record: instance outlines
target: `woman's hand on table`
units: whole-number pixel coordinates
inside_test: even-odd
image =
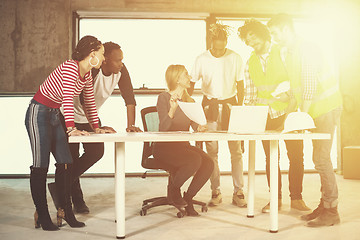
[[[126,132],[142,132],[142,130],[138,127],[134,126],[136,125],[132,125],[126,128]]]
[[[115,131],[112,127],[107,126],[103,126],[99,128],[105,131],[105,133],[116,133],[116,129]]]
[[[74,127],[70,128],[68,128],[67,131],[68,136],[86,136],[90,135],[90,133],[84,130],[79,130]]]
[[[94,131],[94,133],[99,134],[111,133],[110,132],[110,130],[109,129],[99,128],[95,128]]]

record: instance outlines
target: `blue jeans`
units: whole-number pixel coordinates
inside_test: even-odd
[[[315,132],[322,133],[331,133],[331,140],[313,140],[313,160],[316,170],[320,173],[321,187],[321,197],[325,208],[329,208],[336,207],[338,203],[338,189],[334,171],[332,164],[330,155],[333,139],[335,128],[340,121],[341,111],[340,107],[320,116],[314,119],[314,122],[316,127]]]
[[[52,153],[57,163],[63,164],[68,163],[72,163],[72,159],[69,148],[65,132],[60,121],[60,113],[59,109],[51,108],[39,103],[32,99],[26,112],[25,123],[30,141],[33,158],[33,167],[38,168],[49,168],[50,153]]]

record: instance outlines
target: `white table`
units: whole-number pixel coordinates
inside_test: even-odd
[[[169,132],[155,133],[151,132],[133,133],[97,134],[92,134],[89,136],[72,136],[68,139],[70,143],[79,142],[113,142],[115,145],[115,196],[116,220],[116,238],[121,239],[125,238],[125,142],[147,142],[182,141],[219,141],[240,140],[249,141],[248,193],[248,218],[254,217],[255,162],[255,140],[270,140],[270,228],[270,232],[274,233],[278,231],[278,150],[279,140],[298,140],[321,139],[330,139],[330,134],[316,133],[300,133],[284,134],[277,132],[269,132],[258,134],[213,133],[200,133],[178,132]]]

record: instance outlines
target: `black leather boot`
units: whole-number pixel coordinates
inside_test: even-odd
[[[60,207],[59,205],[59,201],[57,193],[56,185],[55,182],[51,182],[53,183],[48,183],[48,189],[52,198],[54,205],[56,209],[56,210]]]
[[[35,229],[42,227],[43,230],[50,231],[55,231],[60,229],[52,222],[49,214],[46,196],[46,180],[48,168],[36,168],[30,167],[31,171],[30,176],[30,185],[31,193],[36,209],[34,216]]]
[[[57,223],[59,227],[62,225],[62,219],[64,219],[71,227],[76,228],[84,227],[85,223],[77,221],[72,210],[72,205],[70,197],[71,187],[71,170],[72,164],[56,164],[55,179],[56,186],[59,202],[59,206],[57,216]]]
[[[89,213],[89,209],[85,202],[83,198],[83,193],[81,189],[80,182],[79,178],[76,178],[73,182],[71,188],[71,194],[72,200],[74,207],[74,212],[79,213],[87,214]]]
[[[193,196],[188,195],[185,191],[184,193],[184,199],[187,204],[187,206],[185,208],[186,212],[188,216],[200,216],[200,214],[194,209],[193,202]]]

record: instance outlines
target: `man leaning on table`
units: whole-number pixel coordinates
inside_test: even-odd
[[[290,78],[291,87],[301,111],[306,112],[313,118],[316,127],[315,132],[331,134],[331,139],[327,140],[313,140],[313,161],[315,165],[315,169],[319,172],[321,184],[321,197],[319,205],[312,213],[300,217],[307,222],[307,226],[312,227],[329,226],[340,223],[340,219],[337,208],[338,204],[338,190],[335,176],[330,156],[335,127],[340,122],[340,118],[342,106],[342,99],[337,80],[334,76],[319,48],[300,39],[295,33],[292,18],[286,14],[278,14],[267,23],[274,40],[282,46],[281,53],[282,59]]]
[[[266,126],[266,130],[282,130],[284,122],[288,112],[292,110],[293,105],[288,91],[278,94],[280,95],[273,96],[279,86],[289,81],[287,73],[280,56],[280,47],[271,43],[271,37],[270,32],[266,25],[254,19],[250,19],[245,22],[244,26],[239,28],[239,36],[246,44],[254,49],[245,67],[245,93],[244,104],[249,105],[256,105],[269,106],[269,111]],[[310,210],[302,199],[302,187],[304,171],[303,144],[303,140],[288,140],[285,141],[289,163],[289,187],[291,202],[291,208],[303,211],[308,211]],[[268,184],[270,184],[270,141],[264,140],[262,141],[266,159],[266,172]],[[280,167],[278,170],[278,206],[280,210],[282,204],[281,181]],[[262,208],[262,212],[266,213],[270,211],[270,202]]]

